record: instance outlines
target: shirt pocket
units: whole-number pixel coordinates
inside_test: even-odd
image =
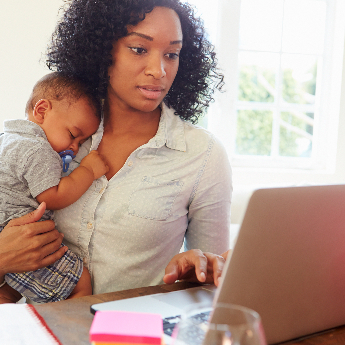
[[[133,216],[155,220],[166,220],[171,214],[174,203],[182,188],[183,182],[178,180],[166,181],[159,180],[145,175],[138,186],[130,196],[128,213]]]

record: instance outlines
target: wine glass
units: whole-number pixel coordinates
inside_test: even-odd
[[[232,304],[222,303],[217,303],[214,307],[207,303],[200,303],[187,307],[182,316],[180,321],[175,327],[173,332],[171,345],[267,345],[264,332],[259,314],[248,308]]]

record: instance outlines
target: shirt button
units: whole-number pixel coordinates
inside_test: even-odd
[[[93,225],[90,221],[88,224],[87,222],[87,227],[88,229],[92,229],[93,227]]]
[[[133,161],[129,161],[128,164],[128,166],[132,166],[133,165]]]
[[[99,193],[102,194],[104,192],[105,188],[104,187],[100,189]]]

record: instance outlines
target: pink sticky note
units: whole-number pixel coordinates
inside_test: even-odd
[[[163,325],[162,318],[160,314],[143,313],[116,311],[96,311],[90,330],[90,342],[109,342],[141,344],[161,344],[161,341],[163,333]]]

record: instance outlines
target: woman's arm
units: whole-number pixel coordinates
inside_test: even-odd
[[[231,202],[232,190],[231,169],[225,149],[217,140],[215,140],[206,164],[196,187],[195,188],[196,192],[189,207],[188,218],[188,227],[185,238],[185,246],[188,251],[175,255],[166,268],[165,275],[163,279],[165,283],[172,283],[177,280],[184,280],[195,281],[219,284],[219,281],[229,249],[230,206]]]
[[[94,180],[99,178],[105,174],[109,169],[97,151],[91,151],[81,162],[79,167],[72,171],[71,174],[65,177],[61,178],[60,183],[56,186],[50,188],[38,195],[37,194],[36,200],[40,203],[45,202],[48,210],[56,210],[61,209],[70,205],[79,199],[86,191],[90,187]]]
[[[225,149],[221,143],[216,139],[214,139],[208,158],[205,165],[200,173],[200,177],[195,187],[195,192],[190,203],[188,210],[188,227],[185,237],[185,249],[200,249],[204,252],[210,252],[220,255],[229,249],[230,227],[230,209],[232,194],[232,173],[228,157]]]
[[[51,264],[60,259],[67,250],[67,247],[64,246],[60,248],[63,237],[55,228],[54,222],[50,220],[46,221],[36,222],[41,218],[47,206],[43,203],[35,211],[16,219],[10,221],[0,234],[0,281],[3,281],[3,276],[8,273],[15,273],[29,271],[33,271]]]

